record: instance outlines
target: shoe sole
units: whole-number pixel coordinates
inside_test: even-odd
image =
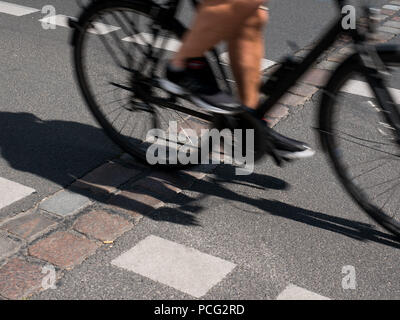
[[[159,83],[162,89],[163,89],[175,95],[188,97],[194,104],[210,112],[220,114],[227,114],[231,115],[240,112],[240,110],[231,111],[222,109],[209,104],[202,99],[192,95],[192,94],[183,88],[165,79],[159,79]]]
[[[315,150],[311,149],[307,149],[307,150],[296,152],[292,152],[276,150],[276,154],[284,159],[292,160],[309,158],[315,155]]]

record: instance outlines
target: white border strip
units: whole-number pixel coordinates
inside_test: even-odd
[[[349,80],[341,90],[343,92],[361,96],[370,98],[374,98],[375,96],[372,91],[368,83],[362,81],[356,80]],[[395,103],[400,104],[400,91],[399,89],[389,88],[389,92],[391,93]]]
[[[15,202],[24,198],[35,192],[35,190],[31,188],[24,186],[20,184],[0,177],[0,209],[8,206]]]
[[[305,289],[292,284],[289,284],[278,296],[275,300],[332,300],[328,298],[315,293]]]
[[[40,10],[33,8],[19,5],[7,2],[1,1],[0,2],[0,13],[3,13],[15,16],[22,16],[30,14],[36,12],[40,11]]]
[[[52,16],[41,19],[39,21],[43,23],[48,23],[46,24],[52,25],[69,28],[68,19],[78,20],[76,18],[64,15],[54,15],[56,16]],[[104,35],[115,31],[120,29],[121,28],[96,22],[92,24],[96,27],[93,29],[89,29],[88,32],[99,35]]]
[[[261,64],[260,70],[263,71],[275,65],[277,63],[274,61],[266,59],[262,59]],[[228,52],[225,52],[220,55],[220,57],[221,61],[226,64],[229,65],[230,63],[229,55]]]
[[[159,49],[164,49],[168,51],[174,52],[178,51],[181,45],[181,41],[172,38],[158,37],[156,42],[154,43],[153,47]],[[148,33],[139,33],[132,36],[123,38],[122,40],[124,41],[136,43],[142,45],[146,45],[153,42],[153,35]]]

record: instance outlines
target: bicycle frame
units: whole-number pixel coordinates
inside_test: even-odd
[[[400,114],[389,91],[386,86],[384,77],[373,60],[372,65],[366,65],[364,57],[370,58],[371,52],[367,52],[372,48],[363,42],[366,40],[365,34],[360,33],[358,28],[354,29],[344,30],[342,26],[342,15],[332,25],[306,57],[300,62],[294,61],[292,57],[288,58],[270,77],[261,87],[261,92],[269,96],[266,100],[258,106],[256,113],[257,118],[262,118],[285,94],[303,75],[312,66],[319,56],[332,45],[340,35],[349,35],[352,39],[360,62],[363,66],[364,74],[374,93],[376,98],[383,110],[386,120],[397,131],[397,141],[400,145]],[[344,4],[345,0],[337,0],[339,10]],[[379,60],[376,48],[372,47],[373,52]]]
[[[339,36],[344,35],[350,36],[356,46],[356,51],[364,68],[364,73],[376,96],[384,112],[386,119],[391,126],[396,129],[399,143],[400,143],[400,115],[394,103],[390,93],[386,88],[384,78],[380,72],[379,67],[374,64],[367,66],[364,60],[365,57],[369,58],[368,45],[364,43],[365,38],[365,34],[361,33],[358,28],[355,29],[343,30],[342,23],[344,16],[342,12],[342,8],[347,0],[336,0],[337,7],[340,13],[332,25],[317,43],[307,56],[300,61],[295,60],[295,57],[288,57],[273,74],[262,84],[260,89],[262,93],[266,94],[267,99],[258,106],[255,116],[261,119],[286,93],[305,73],[324,52],[332,46]],[[177,19],[171,19],[171,17],[176,17],[181,4],[181,0],[170,0],[160,6],[156,12],[149,12],[150,15],[156,16],[163,28],[173,30],[181,38],[187,30]],[[208,121],[212,121],[213,115],[189,109],[164,99],[158,99],[153,103],[158,103],[164,107],[174,109]],[[222,65],[218,63],[220,73],[227,79],[225,70]],[[215,48],[211,52],[219,63],[221,61]],[[196,8],[201,0],[191,0],[192,5]],[[73,39],[73,43],[77,35]],[[232,89],[228,86],[228,90]]]
[[[342,14],[341,14],[329,29],[321,38],[321,39],[310,53],[300,62],[294,61],[293,58],[289,58],[270,76],[269,80],[262,84],[261,91],[269,97],[257,108],[256,116],[262,118],[284,95],[313,64],[319,56],[332,45],[341,34],[348,33],[356,42],[361,38],[357,30],[351,30],[347,31],[342,29]],[[180,4],[180,0],[171,0],[165,5],[168,9],[168,15],[172,14],[176,15]],[[335,0],[340,11],[346,0]],[[199,0],[190,0],[195,7],[199,4]]]
[[[322,101],[319,112],[320,134],[324,149],[329,152],[337,173],[346,190],[367,214],[388,230],[400,236],[400,223],[382,211],[384,206],[379,208],[373,204],[362,194],[362,190],[352,183],[355,175],[348,175],[346,168],[339,159],[340,154],[334,140],[330,138],[335,136],[336,128],[331,122],[335,123],[334,114],[337,106],[336,95],[346,80],[350,79],[354,72],[360,72],[366,79],[378,102],[381,114],[387,119],[387,123],[397,132],[397,141],[400,145],[400,117],[398,109],[385,83],[387,71],[392,64],[396,65],[400,64],[400,47],[395,45],[372,45],[365,41],[372,28],[368,32],[364,32],[363,28],[357,29],[344,30],[342,26],[343,17],[339,16],[329,29],[305,58],[288,57],[260,88],[268,97],[265,102],[261,103],[256,111],[257,115],[260,119],[279,100],[336,40],[341,35],[345,34],[350,36],[355,46],[355,52],[343,62],[334,73],[322,92]],[[83,60],[83,46],[85,39],[81,34],[93,26],[94,17],[101,16],[102,9],[119,9],[119,5],[109,7],[109,0],[94,0],[105,3],[94,3],[95,6],[84,12],[78,22],[70,20],[68,24],[75,29],[71,44],[75,46],[74,54],[77,77],[80,87],[91,110],[108,135],[125,150],[129,150],[130,155],[138,155],[137,149],[128,146],[121,137],[125,137],[121,129],[118,133],[113,125],[116,119],[110,124],[107,118],[101,111],[88,89],[88,83],[85,78],[85,70]],[[130,81],[130,86],[112,82],[108,83],[123,90],[135,92],[135,97],[144,102],[139,104],[139,110],[145,104],[143,111],[154,112],[152,105],[157,105],[191,115],[209,121],[215,121],[216,114],[192,110],[177,102],[176,96],[172,94],[167,96],[159,97],[151,90],[159,85],[159,79],[155,78],[154,74],[141,76],[141,72],[115,61],[116,65],[139,77],[138,81]],[[152,49],[157,36],[166,31],[171,31],[174,35],[181,36],[188,30],[175,18],[182,2],[178,0],[169,0],[163,5],[152,4],[148,6],[145,0],[138,0],[135,6],[127,5],[128,9],[147,15],[158,23],[150,24],[153,34],[153,44],[146,42],[144,59],[152,59],[156,62],[163,61],[158,55],[154,57]],[[266,126],[244,111],[236,117],[244,121],[245,127],[242,122],[231,122],[236,116],[227,116],[221,124],[233,129],[237,126],[258,129],[257,138],[266,133],[266,140],[260,140],[265,148],[260,147],[260,152],[267,152],[271,154],[279,165],[282,159],[277,155]],[[345,0],[335,0],[340,8],[344,4]],[[198,6],[199,0],[190,0],[194,6]],[[135,27],[127,32],[137,31]],[[140,158],[144,161],[145,157],[143,153]],[[165,47],[158,52],[167,51]],[[132,61],[128,52],[128,61]],[[372,139],[371,143],[378,143]],[[392,156],[399,156],[393,152]],[[125,1],[120,2],[125,6]]]
[[[305,73],[323,53],[325,51],[332,46],[339,36],[345,32],[342,27],[342,19],[340,16],[333,24],[325,34],[321,38],[321,39],[314,47],[307,56],[303,58],[301,62],[295,61],[293,57],[289,57],[270,77],[261,87],[261,92],[268,95],[268,99],[257,108],[257,117],[262,118],[270,108],[275,105],[292,86],[296,84],[297,80],[301,78]],[[357,36],[357,31],[350,32],[346,30],[346,33],[351,34],[353,38]]]

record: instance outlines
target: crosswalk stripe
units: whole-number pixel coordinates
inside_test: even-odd
[[[177,52],[181,45],[181,41],[171,38],[162,37],[158,37],[153,45],[153,35],[146,33],[139,33],[132,36],[126,37],[121,40],[136,43],[142,45],[152,44],[152,46],[158,49],[162,49],[173,52]],[[276,62],[266,59],[262,59],[261,66],[261,71],[266,69],[276,64]],[[221,62],[226,64],[230,64],[228,54],[229,53],[225,52],[220,55]]]
[[[372,91],[368,83],[362,81],[356,80],[349,80],[341,90],[343,92],[370,98],[374,98],[375,96]],[[399,89],[389,88],[389,92],[390,92],[395,102],[395,103],[400,104],[400,91]]]
[[[3,13],[15,16],[22,16],[36,12],[40,11],[40,10],[33,8],[19,5],[7,2],[1,1],[0,2],[0,13]]]
[[[64,15],[54,15],[56,16],[52,16],[44,18],[39,20],[40,22],[45,23],[52,25],[69,28],[68,21],[68,19],[71,19],[76,20],[76,18]],[[88,32],[99,35],[104,35],[109,33],[120,29],[121,28],[117,27],[114,26],[96,22],[93,23],[94,27],[93,29],[89,29]]]
[[[228,261],[201,252],[195,249],[158,237],[151,235],[140,242],[134,247],[113,260],[111,264],[131,271],[195,297],[199,298],[204,295],[234,269],[236,265]]]
[[[313,292],[297,286],[292,284],[289,284],[278,296],[275,300],[331,300],[328,298],[320,295]]]
[[[400,6],[396,5],[384,5],[382,8],[384,9],[398,11],[400,10]]]
[[[31,188],[24,186],[20,184],[0,177],[0,209],[10,205],[15,202],[22,199],[31,194],[35,192],[35,190]]]
[[[262,71],[276,64],[276,62],[271,60],[266,59],[262,59],[261,64],[260,70]],[[228,52],[225,52],[220,55],[220,57],[221,61],[226,64],[230,64],[229,56]]]
[[[177,52],[179,49],[181,45],[181,41],[175,39],[163,37],[158,37],[154,44],[153,43],[153,35],[148,33],[139,33],[132,36],[126,37],[122,39],[123,41],[132,42],[142,45],[152,44],[153,47],[159,49],[163,49],[168,51]]]

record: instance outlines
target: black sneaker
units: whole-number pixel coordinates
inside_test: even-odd
[[[168,64],[166,74],[166,78],[159,80],[161,87],[167,91],[177,95],[188,95],[194,104],[211,112],[223,114],[232,114],[240,112],[241,104],[230,95],[220,90],[211,68],[205,58],[201,57],[202,58],[191,58],[186,61],[186,67],[182,70],[176,70]]]
[[[303,142],[292,139],[284,136],[269,127],[266,119],[262,119],[263,124],[265,125],[266,133],[269,137],[271,142],[275,148],[275,153],[283,159],[288,160],[302,159],[311,157],[315,154],[315,150],[314,150],[307,144]],[[255,116],[256,111],[247,107],[248,106],[243,106],[242,109],[247,112]]]
[[[303,142],[292,139],[284,136],[272,129],[266,124],[267,131],[267,135],[271,138],[271,141],[275,148],[275,153],[282,158],[286,160],[291,160],[308,158],[313,156],[316,152],[309,145]]]

